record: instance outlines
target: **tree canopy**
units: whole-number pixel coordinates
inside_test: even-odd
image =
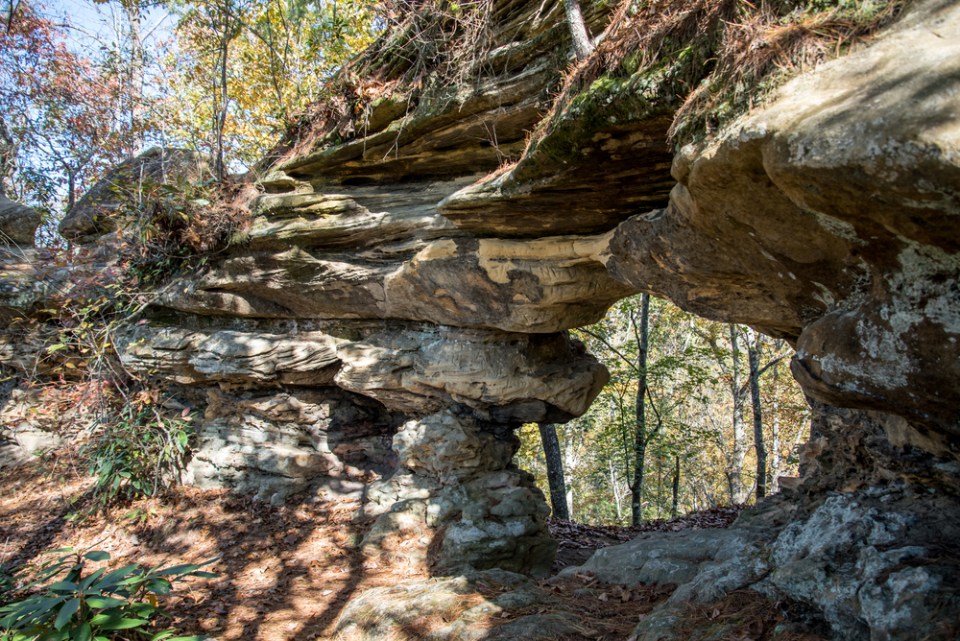
[[[196,149],[222,160],[224,173],[241,172],[253,165],[308,108],[328,91],[331,78],[349,57],[368,43],[379,29],[373,3],[368,0],[88,0],[104,19],[100,24],[80,24],[77,19],[59,16],[40,0],[5,0],[0,41],[0,181],[5,194],[41,210],[50,218],[57,218],[112,165],[153,145]]]

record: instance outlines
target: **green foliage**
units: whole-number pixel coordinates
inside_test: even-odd
[[[15,587],[15,580],[13,571],[5,564],[0,564],[0,602],[3,602],[5,595]]]
[[[174,630],[155,630],[155,620],[167,616],[160,606],[157,597],[169,594],[175,581],[188,577],[211,578],[218,575],[200,570],[211,562],[152,569],[132,564],[112,570],[102,566],[92,571],[88,570],[88,564],[100,564],[110,559],[109,553],[101,551],[75,551],[69,547],[50,552],[56,556],[31,572],[18,587],[0,593],[0,641],[107,641],[112,640],[185,641],[202,641],[200,636],[177,636]]]
[[[210,124],[223,115],[223,98],[228,98],[222,125],[222,143],[229,167],[253,166],[312,104],[332,95],[330,79],[352,55],[366,47],[376,33],[374,3],[369,0],[339,0],[335,2],[315,2],[311,0],[192,0],[177,3],[174,47],[160,63],[165,67],[159,78],[166,98],[157,107],[164,115],[167,135],[190,146],[215,152],[218,145],[217,130]],[[211,90],[221,98],[211,101]]]
[[[101,431],[80,450],[89,463],[89,473],[95,476],[94,498],[97,505],[104,506],[116,501],[155,495],[177,478],[187,459],[191,431],[187,412],[176,418],[165,418],[153,403],[145,403],[141,400],[136,404],[124,404],[116,415],[108,418]],[[150,395],[141,393],[141,398]]]
[[[647,416],[648,437],[642,507],[643,519],[666,518],[672,514],[672,483],[678,457],[681,469],[678,508],[680,513],[730,503],[728,475],[733,462],[732,420],[734,401],[731,395],[729,325],[707,321],[683,311],[666,301],[650,298]],[[556,427],[563,454],[568,490],[573,494],[573,519],[582,522],[628,524],[630,517],[630,486],[635,467],[634,433],[636,414],[639,296],[618,301],[600,323],[573,332],[607,368],[612,377],[584,416]],[[766,362],[779,359],[765,371],[761,387],[771,482],[795,471],[797,446],[807,432],[809,410],[799,389],[785,369],[786,347],[768,339]],[[520,430],[521,448],[516,456],[519,465],[533,473],[541,489],[548,493],[546,469],[536,425],[527,425]],[[752,450],[742,465],[742,476],[748,484],[754,481]],[[745,381],[747,353],[742,349],[740,368]]]

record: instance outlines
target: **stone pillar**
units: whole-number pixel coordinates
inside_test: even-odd
[[[261,498],[278,501],[298,487],[321,486],[350,477],[350,495],[362,499],[364,514],[376,519],[363,544],[368,562],[440,573],[496,567],[535,574],[548,572],[556,549],[546,527],[547,506],[531,475],[511,464],[520,443],[512,430],[527,422],[560,422],[583,413],[608,378],[607,370],[564,333],[528,334],[394,322],[371,323],[344,332],[335,322],[284,334],[266,322],[246,322],[227,330],[139,324],[121,344],[125,366],[187,386],[222,386],[225,391],[208,394],[202,444],[191,468],[195,484],[215,484],[255,490]],[[348,462],[340,457],[361,447],[367,471],[390,476],[365,485],[367,476],[345,474]],[[335,428],[357,447],[329,447],[333,415],[342,416]],[[330,409],[330,400],[343,396],[343,411]]]
[[[509,426],[483,423],[466,412],[446,409],[437,413],[405,423],[394,437],[393,444],[399,459],[399,468],[393,476],[372,486],[368,496],[369,513],[379,515],[364,541],[364,551],[370,562],[416,566],[436,574],[496,567],[520,572],[546,574],[556,553],[556,544],[549,536],[545,520],[549,512],[543,495],[535,486],[532,476],[514,466],[511,461],[520,443]]]

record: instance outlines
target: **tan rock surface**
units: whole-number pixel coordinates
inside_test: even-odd
[[[123,348],[128,368],[158,378],[205,413],[192,480],[241,487],[273,500],[285,487],[333,479],[357,480],[350,468],[368,471],[376,481],[362,487],[365,513],[377,520],[365,540],[368,557],[402,568],[413,562],[439,572],[497,565],[525,571],[545,569],[552,551],[544,523],[546,507],[528,475],[512,467],[513,429],[523,422],[564,420],[584,411],[606,375],[562,330],[596,320],[613,300],[639,290],[656,292],[701,315],[749,324],[797,345],[794,372],[814,402],[814,433],[797,487],[738,524],[760,548],[781,536],[779,556],[751,551],[741,566],[771,572],[764,588],[818,616],[845,639],[910,639],[910,627],[883,614],[912,617],[934,632],[937,602],[956,606],[957,583],[940,554],[957,556],[949,525],[956,522],[960,450],[960,293],[960,5],[944,0],[919,0],[891,27],[843,57],[797,77],[744,117],[673,155],[665,138],[677,104],[679,59],[636,74],[623,65],[577,86],[547,122],[542,122],[569,56],[560,3],[498,1],[491,5],[489,39],[450,76],[453,47],[428,60],[390,60],[390,47],[375,49],[356,68],[398,88],[418,62],[417,89],[350,106],[361,116],[337,118],[264,171],[248,238],[164,290]],[[714,554],[680,593],[691,597],[733,588]],[[326,399],[335,399],[340,417],[344,448],[330,447]],[[838,589],[805,558],[810,551],[845,578]],[[65,224],[74,238],[102,231],[97,220]],[[410,33],[389,33],[384,39],[406,53]],[[908,533],[916,527],[926,533],[922,551],[911,550]],[[687,82],[704,78],[709,61],[695,59]],[[935,492],[937,511],[907,509]],[[17,345],[5,342],[3,360],[18,363]],[[878,523],[879,538],[859,532],[859,522]],[[601,8],[590,20],[599,34],[609,13]],[[820,526],[832,512],[843,516],[834,530]],[[827,492],[847,497],[823,508]],[[871,511],[888,500],[889,516]],[[631,15],[616,23],[631,29]],[[776,508],[791,499],[796,510]]]
[[[676,159],[673,172],[678,181],[667,209],[632,218],[617,230],[612,246],[611,269],[638,287],[653,289],[694,311],[718,319],[747,323],[798,342],[794,371],[807,393],[830,404],[887,410],[934,430],[943,430],[955,445],[960,433],[955,407],[960,400],[960,295],[956,284],[960,274],[960,123],[955,116],[960,110],[960,13],[954,5],[928,1],[876,43],[784,85],[770,105],[734,124],[722,137],[703,148],[688,148]],[[924,448],[930,439],[913,443]]]

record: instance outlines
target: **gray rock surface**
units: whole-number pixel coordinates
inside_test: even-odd
[[[35,232],[41,221],[40,215],[36,210],[11,200],[4,195],[0,194],[0,247],[11,245],[17,247],[24,248],[33,247]]]
[[[7,467],[13,467],[33,460],[35,456],[49,450],[55,450],[63,444],[65,439],[54,433],[24,426],[19,428],[9,429],[0,429],[0,468]]]
[[[769,546],[771,573],[755,588],[776,597],[787,597],[820,611],[837,638],[856,640],[943,638],[958,632],[955,623],[929,613],[960,611],[960,580],[950,565],[957,560],[953,552],[943,548],[939,540],[956,541],[960,533],[960,521],[953,519],[937,523],[939,514],[957,514],[957,497],[944,495],[931,488],[892,486],[830,496],[806,518],[789,524]]]
[[[9,322],[13,318],[24,316],[38,303],[44,300],[47,289],[36,266],[37,257],[35,250],[4,247],[0,246],[0,320]],[[0,338],[0,343],[16,343],[14,339],[6,334]],[[4,362],[21,356],[11,352],[8,357],[5,353]]]
[[[960,138],[956,113],[960,112],[960,11],[955,4],[935,0],[916,4],[911,13],[870,45],[801,76],[782,87],[768,105],[739,120],[706,145],[685,147],[673,163],[676,182],[668,208],[635,217],[616,230],[609,267],[638,287],[649,287],[689,309],[712,318],[749,324],[797,342],[797,356],[791,368],[807,394],[825,403],[887,411],[921,427],[926,436],[910,443],[939,455],[955,451],[960,429],[955,408],[960,397],[960,306],[955,285],[960,272]]]
[[[324,478],[322,492],[326,497],[363,495],[363,482],[393,469],[396,462],[389,448],[391,416],[381,407],[332,388],[327,390],[299,389],[277,394],[231,394],[208,390],[204,416],[199,423],[191,460],[184,474],[184,481],[205,488],[230,488],[253,495],[258,499],[278,504],[292,494],[308,488],[319,478]]]
[[[116,229],[120,217],[132,215],[129,211],[124,213],[123,208],[136,202],[143,197],[144,191],[163,184],[184,187],[197,184],[211,177],[211,159],[203,153],[174,149],[165,149],[154,147],[119,164],[77,201],[60,223],[59,230],[64,237],[73,241],[86,242]]]
[[[732,592],[749,588],[790,609],[807,613],[806,625],[829,630],[832,638],[854,641],[912,640],[921,638],[948,639],[957,633],[956,621],[936,613],[954,612],[960,605],[960,580],[954,571],[956,550],[942,544],[960,535],[960,519],[941,519],[939,515],[956,515],[959,502],[954,494],[927,487],[896,484],[845,493],[834,493],[807,510],[788,505],[783,496],[744,513],[730,529],[643,534],[631,542],[599,550],[584,566],[564,569],[564,574],[591,573],[601,581],[631,585],[643,583],[678,584],[679,588],[635,628],[637,641],[680,641],[688,638],[678,622],[688,618],[694,608],[710,606]]]
[[[536,488],[532,476],[512,465],[511,460],[520,443],[508,428],[483,423],[468,415],[447,410],[405,423],[394,436],[393,448],[399,458],[399,468],[393,476],[370,487],[368,514],[380,514],[364,541],[366,555],[388,562],[402,562],[432,570],[445,572],[494,568],[543,574],[549,571],[557,545],[549,539],[545,523],[548,512],[542,493]]]
[[[652,584],[673,584],[682,586],[675,602],[684,603],[693,598],[701,602],[715,600],[727,592],[745,587],[755,582],[769,570],[768,566],[762,559],[762,534],[739,528],[718,530],[692,530],[677,532],[659,532],[644,534],[628,543],[599,550],[582,566],[566,568],[563,575],[574,575],[580,572],[590,572],[601,581],[625,585]]]
[[[248,204],[253,218],[248,237],[158,292],[143,322],[118,343],[127,367],[204,412],[192,482],[236,486],[278,502],[289,489],[320,483],[360,493],[374,523],[364,542],[368,561],[441,572],[495,566],[533,572],[547,568],[552,550],[544,522],[546,507],[528,475],[512,467],[513,430],[525,421],[561,421],[585,411],[606,375],[563,331],[599,318],[609,303],[636,290],[652,291],[713,319],[746,323],[798,346],[793,371],[814,404],[814,430],[787,513],[771,503],[726,534],[643,539],[619,557],[607,551],[593,562],[598,572],[684,582],[667,605],[644,620],[638,638],[660,639],[687,601],[702,602],[747,585],[802,608],[842,639],[956,639],[941,613],[955,611],[960,434],[956,408],[960,402],[960,191],[960,4],[946,0],[916,0],[894,24],[843,57],[798,76],[740,119],[673,155],[665,140],[678,99],[668,77],[680,61],[668,61],[658,76],[620,67],[580,87],[544,122],[568,56],[561,5],[496,0],[490,7],[486,45],[453,82],[441,55],[422,62],[415,90],[349,106],[352,111],[284,143]],[[113,229],[113,190],[139,166],[133,160],[79,204],[62,227],[76,241]],[[0,309],[27,310],[45,297],[26,252],[4,270]],[[406,86],[408,66],[376,46],[356,64],[357,75]],[[6,332],[0,350],[4,363],[27,371],[39,347]],[[590,20],[600,34],[611,7],[597,7]],[[634,15],[622,14],[611,30],[635,28]],[[693,83],[708,74],[705,68],[680,70]]]

